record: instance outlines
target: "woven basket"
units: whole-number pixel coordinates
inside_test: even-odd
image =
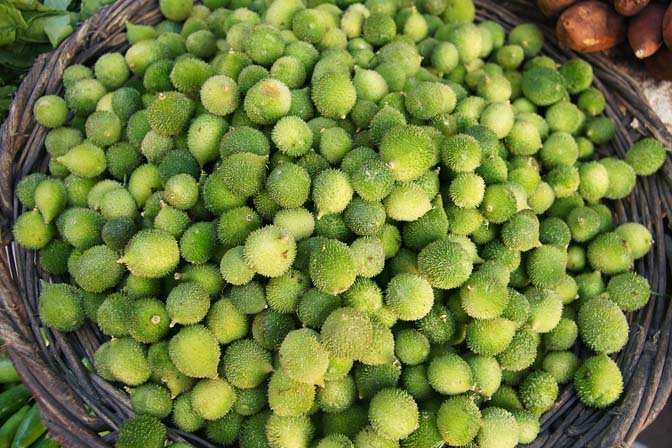
[[[119,425],[132,414],[128,397],[125,391],[93,374],[81,360],[90,359],[104,338],[94,324],[88,324],[75,333],[65,334],[41,328],[37,311],[38,283],[45,275],[38,269],[36,253],[19,247],[12,241],[11,227],[22,210],[14,194],[16,183],[29,172],[46,171],[47,157],[43,147],[46,131],[33,120],[31,112],[35,101],[44,94],[63,94],[62,75],[64,67],[75,63],[92,64],[100,54],[126,48],[125,22],[153,24],[160,20],[158,5],[152,0],[121,0],[97,13],[55,51],[39,57],[20,88],[0,135],[0,220],[3,255],[0,259],[0,335],[23,380],[36,397],[51,435],[68,448],[111,448]],[[664,407],[672,387],[671,338],[672,332],[672,306],[668,298],[668,261],[672,256],[672,240],[667,220],[672,210],[672,163],[669,159],[658,175],[640,179],[631,197],[610,204],[617,222],[633,220],[645,224],[653,233],[656,243],[651,253],[636,263],[636,269],[650,280],[654,294],[646,308],[629,316],[630,338],[625,349],[615,357],[624,374],[625,389],[622,399],[613,407],[606,410],[588,409],[579,402],[571,386],[563,390],[556,405],[541,418],[542,431],[531,447],[628,447]],[[585,57],[594,65],[597,86],[605,93],[608,101],[607,114],[619,124],[614,144],[600,149],[601,155],[611,154],[622,158],[629,146],[643,135],[653,135],[671,146],[670,134],[646,102],[635,81],[619,72],[607,58],[598,55]],[[503,2],[476,0],[479,19],[495,20],[509,29],[522,21],[544,22],[530,2],[520,1]],[[545,27],[547,37],[546,54],[560,61],[576,56],[555,46],[553,30]],[[175,441],[186,441],[197,447],[215,447],[200,437],[169,429],[169,437]],[[579,349],[582,357],[590,354]],[[40,331],[46,334],[46,344]]]

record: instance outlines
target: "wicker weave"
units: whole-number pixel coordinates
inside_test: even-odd
[[[154,24],[160,20],[157,4],[149,0],[121,0],[97,13],[55,51],[39,58],[21,86],[0,135],[0,219],[4,256],[0,258],[0,334],[21,376],[39,401],[44,419],[52,435],[66,447],[110,447],[120,423],[131,415],[127,392],[91,373],[82,362],[83,358],[91,359],[104,337],[93,324],[88,324],[73,334],[63,334],[45,329],[47,344],[41,336],[37,314],[38,280],[46,277],[37,267],[36,253],[19,247],[11,239],[11,227],[22,210],[14,194],[15,185],[27,172],[46,171],[47,157],[43,147],[46,130],[36,125],[30,114],[36,99],[45,94],[62,94],[62,69],[73,63],[92,64],[99,54],[125,48],[125,22],[131,18],[133,23]],[[542,431],[532,447],[628,447],[663,408],[672,387],[671,343],[672,325],[672,307],[669,300],[668,261],[672,256],[672,238],[668,228],[672,197],[668,192],[672,181],[672,163],[669,159],[659,175],[640,179],[631,197],[611,204],[617,222],[637,220],[650,228],[656,241],[653,251],[636,263],[636,269],[648,278],[655,294],[645,308],[629,316],[630,336],[627,347],[615,357],[624,374],[625,392],[616,406],[606,410],[587,409],[578,400],[571,386],[564,388],[555,407],[541,418]],[[633,80],[619,72],[607,58],[598,55],[586,57],[595,67],[596,84],[607,95],[607,114],[620,124],[613,144],[600,150],[601,155],[612,154],[622,158],[627,148],[643,135],[653,135],[670,145],[670,134],[649,106]],[[509,28],[522,21],[520,17],[540,23],[544,20],[525,0],[504,2],[476,0],[479,19],[493,19]],[[215,447],[203,439],[172,429],[168,432],[173,441],[185,440],[197,447]],[[544,52],[560,61],[575,56],[549,43]],[[547,28],[547,42],[554,42],[552,29]],[[581,357],[590,355],[586,350],[577,349]],[[110,431],[102,438],[98,433]]]

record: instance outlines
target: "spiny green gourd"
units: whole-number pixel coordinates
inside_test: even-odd
[[[310,192],[311,180],[309,175],[306,170],[297,165],[288,162],[283,163],[272,170],[266,181],[266,188],[271,199],[283,208],[294,208],[302,206],[308,199]]]
[[[315,386],[311,384],[303,383],[294,380],[287,376],[283,370],[279,369],[273,373],[268,384],[268,393],[269,405],[274,414],[282,417],[303,415],[314,405],[315,399]]]
[[[476,391],[482,396],[487,397],[491,397],[498,390],[502,383],[502,371],[496,359],[492,357],[469,355],[466,359],[472,371],[476,387]]]
[[[201,100],[206,110],[216,115],[225,116],[233,112],[238,108],[240,101],[240,95],[238,86],[234,80],[225,75],[218,75],[210,78],[204,82],[201,88]]]
[[[416,429],[419,419],[419,415],[417,405],[411,396],[401,389],[390,388],[386,388],[377,393],[372,399],[369,408],[369,420],[374,430],[379,434],[385,438],[393,440],[403,439],[409,435]]]
[[[474,353],[482,355],[491,356],[497,355],[506,349],[513,339],[516,329],[516,323],[509,320],[501,318],[496,318],[489,320],[475,320],[467,326],[466,341],[468,346]]]
[[[170,413],[172,409],[172,400],[169,390],[162,386],[157,384],[148,383],[136,388],[131,393],[131,402],[134,412],[139,415],[146,414],[161,419],[167,417]]]
[[[206,425],[206,420],[196,414],[193,409],[191,402],[191,391],[190,391],[183,394],[176,399],[174,403],[172,415],[172,420],[175,426],[184,431],[197,431]]]
[[[587,253],[587,257],[588,261],[593,268],[605,274],[610,275],[618,274],[629,270],[632,266],[633,260],[632,251],[627,241],[615,232],[608,232],[597,236],[588,246]]]
[[[321,410],[328,413],[332,413],[344,411],[352,406],[356,399],[356,386],[352,376],[346,375],[345,377],[325,382],[324,387],[318,389],[316,400]]]
[[[482,411],[482,425],[476,438],[479,447],[490,448],[500,447],[505,448],[512,448],[516,446],[519,440],[518,431],[518,425],[513,415],[508,411],[504,409],[495,407],[488,407]]]
[[[261,220],[256,211],[249,207],[244,206],[230,209],[221,214],[217,227],[217,235],[220,242],[227,247],[243,244],[248,235],[253,231],[258,229],[261,225]]]
[[[298,207],[291,209],[283,209],[278,211],[275,215],[273,219],[274,224],[284,228],[290,232],[296,241],[304,240],[312,235],[315,229],[315,218],[305,207]]]
[[[362,399],[370,399],[378,392],[389,387],[396,387],[399,383],[401,372],[401,368],[397,365],[388,363],[374,366],[363,365],[357,365],[354,370],[354,374],[358,395]]]
[[[450,341],[456,335],[456,324],[454,314],[444,305],[436,303],[429,313],[416,324],[419,331],[429,339],[429,341],[435,344],[444,344]]]
[[[201,325],[185,326],[174,336],[170,339],[169,348],[170,359],[181,373],[194,378],[214,378],[217,373],[217,369],[220,358],[220,347],[214,335],[205,327]],[[190,348],[198,346],[199,350],[195,351]]]
[[[289,271],[282,275],[269,280],[266,286],[266,301],[273,310],[285,314],[293,312],[296,308],[300,296],[308,289],[310,282],[307,275],[294,269],[290,269]]]
[[[391,170],[395,180],[402,182],[415,180],[427,171],[436,157],[436,150],[428,134],[424,132],[421,128],[413,126],[406,126],[404,127],[396,127],[387,132],[380,143],[380,154],[381,158]],[[405,148],[413,147],[414,151],[410,152]]]
[[[67,261],[72,252],[72,247],[62,240],[58,239],[50,242],[40,251],[39,265],[46,272],[56,275],[62,275],[67,273]]]
[[[415,221],[426,214],[432,207],[431,201],[426,192],[417,183],[404,183],[395,186],[387,197],[383,201],[386,213],[389,217],[398,221],[409,222]]]
[[[351,201],[353,193],[353,188],[347,175],[339,170],[330,170],[320,172],[313,182],[312,195],[313,201],[318,212],[317,217],[318,219],[325,215],[333,214],[337,214],[343,211]]]
[[[505,308],[508,302],[508,294],[505,285],[499,281],[490,273],[486,271],[476,271],[460,288],[459,294],[462,308],[467,315],[477,319],[486,319],[495,318],[501,315]]]
[[[336,240],[328,240],[313,250],[310,256],[310,264],[309,270],[311,279],[317,288],[328,294],[336,295],[345,291],[352,286],[355,280],[357,273],[354,257],[349,247],[345,244]]]
[[[625,240],[634,259],[639,259],[649,252],[654,242],[652,234],[644,225],[637,223],[625,223],[618,226],[615,231],[619,236]]]
[[[129,335],[129,321],[131,316],[133,305],[130,299],[126,294],[120,293],[114,293],[106,296],[96,311],[96,321],[99,327],[104,334],[114,337],[120,337]]]
[[[651,294],[651,289],[648,281],[645,277],[633,272],[626,272],[610,278],[607,287],[607,291],[609,298],[617,304],[624,311],[636,311],[645,305],[648,301]]]
[[[262,124],[272,124],[285,116],[289,112],[291,104],[291,94],[289,89],[286,84],[278,80],[270,79],[262,79],[248,90],[244,102],[244,109],[246,114],[253,123]]]
[[[244,338],[248,333],[250,328],[250,324],[247,316],[236,308],[232,301],[224,298],[212,304],[209,309],[206,321],[208,327],[220,344],[227,344],[239,339]]]
[[[493,396],[490,404],[493,406],[502,408],[508,410],[511,412],[519,410],[524,410],[524,406],[520,400],[518,393],[514,387],[520,384],[525,373],[514,372],[516,373],[504,373],[503,376],[504,383]]]
[[[41,283],[42,291],[39,298],[39,309],[40,319],[48,326],[64,332],[75,330],[82,324],[85,318],[81,292],[75,287],[65,284],[52,284],[44,282]]]
[[[335,310],[327,317],[321,328],[322,343],[326,346],[328,350],[337,356],[352,359],[357,359],[366,353],[373,338],[373,329],[369,317],[365,314],[352,308],[344,307]]]
[[[151,298],[142,298],[134,301],[130,310],[130,319],[128,323],[128,331],[129,335],[139,342],[146,343],[151,343],[156,342],[163,338],[169,332],[170,319],[169,315],[163,302],[157,299]]]
[[[210,298],[207,291],[201,284],[194,282],[186,282],[176,285],[168,295],[166,299],[166,308],[171,320],[171,326],[178,324],[186,325],[198,323],[206,316],[210,307]]]
[[[613,404],[621,395],[623,388],[623,380],[621,372],[616,363],[604,354],[587,359],[583,364],[576,372],[574,379],[574,384],[578,395],[581,401],[585,404],[592,407],[602,408]]]
[[[71,148],[68,152],[61,156],[54,159],[65,166],[69,172],[80,177],[93,178],[105,171],[107,164],[106,158],[103,149],[90,142],[84,141],[84,142]]]
[[[408,365],[417,365],[425,361],[429,355],[430,347],[430,343],[426,336],[414,329],[406,329],[397,333],[395,340],[395,353],[401,362]]]
[[[472,401],[465,396],[455,396],[447,399],[441,406],[437,414],[437,426],[444,441],[451,445],[462,446],[469,444],[478,434],[481,423],[481,413],[478,406]]]
[[[130,448],[140,446],[145,446],[148,448],[159,448],[164,446],[167,438],[167,432],[166,427],[158,418],[148,415],[138,415],[124,422],[120,428],[118,438],[115,446],[121,448]]]
[[[135,223],[130,218],[118,218],[116,219],[111,219],[104,224],[101,233],[102,238],[104,243],[108,245],[111,249],[118,250],[123,249],[131,238],[132,238],[136,231]]]
[[[552,374],[542,371],[536,371],[531,374],[524,380],[520,386],[519,393],[522,402],[526,409],[536,415],[540,415],[552,407],[557,397],[559,391],[557,382]]]
[[[302,295],[298,305],[298,314],[299,318],[304,325],[311,328],[320,328],[330,313],[341,305],[341,301],[340,297],[327,294],[322,292],[315,288],[311,288]]]
[[[379,1],[335,7],[282,0],[246,7],[221,1],[161,0],[158,5],[167,20],[155,27],[128,24],[128,51],[102,55],[91,68],[76,64],[63,72],[65,95],[47,95],[35,101],[34,119],[49,130],[45,140],[50,174],[32,173],[17,183],[15,193],[23,209],[12,232],[21,247],[40,250],[38,264],[45,273],[63,276],[64,284],[41,283],[39,310],[42,323],[56,331],[75,331],[90,317],[109,338],[93,356],[100,377],[129,387],[135,417],[121,428],[117,446],[164,446],[167,430],[155,419],[170,417],[175,428],[201,433],[215,444],[279,448],[474,446],[498,448],[533,442],[539,432],[539,416],[555,403],[559,385],[573,381],[581,402],[600,408],[616,402],[624,387],[618,366],[604,354],[620,351],[629,338],[626,313],[644,308],[653,292],[647,278],[630,270],[654,245],[650,224],[615,223],[603,200],[625,199],[635,188],[637,176],[653,176],[666,161],[667,149],[653,138],[643,138],[628,150],[624,159],[596,157],[596,147],[612,140],[618,129],[606,115],[606,97],[593,85],[593,68],[577,58],[560,64],[540,54],[544,37],[536,25],[522,24],[508,34],[495,22],[476,23],[473,1],[423,1],[410,8]],[[571,351],[578,338],[599,355],[583,362]]]
[[[537,355],[537,349],[539,345],[539,335],[524,327],[520,327],[517,331],[508,347],[504,351],[497,355],[497,359],[503,369],[517,372],[525,369],[533,364]]]
[[[443,289],[452,289],[461,285],[469,278],[473,268],[473,263],[466,251],[458,244],[445,239],[430,243],[424,247],[418,255],[418,269],[427,279],[432,287]]]
[[[279,348],[285,336],[292,330],[296,328],[295,320],[290,315],[279,313],[271,308],[256,315],[252,323],[252,335],[255,341],[267,350],[274,350]]]
[[[226,380],[220,379],[205,379],[198,381],[191,392],[191,402],[194,412],[201,417],[207,420],[216,420],[227,414],[231,409],[236,399],[236,394],[234,389]]]
[[[318,335],[312,330],[306,329],[292,331],[288,334],[279,349],[280,363],[287,375],[294,380],[303,383],[321,385],[324,381],[324,376],[327,370],[329,362],[328,353],[318,340]]]
[[[543,336],[544,346],[549,350],[566,350],[572,347],[574,344],[578,335],[578,327],[575,321],[564,316],[552,330]]]
[[[109,346],[105,354],[106,362],[109,367],[109,372],[115,380],[119,381],[129,386],[137,386],[146,382],[151,377],[151,371],[143,349],[143,345],[130,338],[120,338],[111,341]]]
[[[101,292],[118,284],[124,272],[123,266],[117,260],[117,253],[108,247],[103,245],[99,245],[90,248],[80,254],[73,266],[69,270],[75,282],[83,289],[90,292]]]
[[[169,354],[168,341],[162,341],[151,345],[148,350],[147,354],[147,358],[153,377],[158,378],[170,391],[173,398],[191,389],[196,380],[183,374],[177,369],[171,360]]]
[[[629,327],[625,316],[617,304],[601,294],[585,302],[580,308],[577,317],[577,323],[579,326],[579,332],[584,343],[598,353],[613,353],[621,350],[627,342]]]
[[[244,419],[244,417],[235,412],[229,412],[224,417],[214,420],[208,421],[206,424],[206,437],[213,442],[225,445],[231,445],[237,441],[241,425]]]
[[[653,138],[644,138],[633,145],[627,152],[625,160],[634,170],[637,175],[644,176],[650,175],[658,171],[665,161],[667,156],[667,152],[660,141]]]
[[[256,388],[248,389],[236,389],[236,400],[233,407],[234,413],[243,417],[257,414],[265,408],[267,404],[267,389],[265,384]]]
[[[528,323],[534,331],[540,334],[546,333],[554,329],[560,320],[562,315],[563,303],[559,294],[552,290],[532,287],[524,292],[530,306],[530,313]]]
[[[233,343],[228,346],[224,354],[222,361],[222,367],[227,379],[236,387],[240,388],[249,389],[254,388],[262,384],[267,377],[273,370],[270,353],[263,348],[252,339],[245,339]]]
[[[119,259],[119,262],[125,264],[130,272],[143,277],[158,278],[164,276],[173,270],[177,265],[179,261],[179,248],[176,240],[166,232],[159,230],[146,230],[138,233],[131,239],[125,250],[123,257]]]
[[[456,395],[467,392],[474,386],[474,380],[470,365],[459,356],[455,354],[446,354],[433,358],[430,362],[427,371],[428,380],[434,390],[443,395]]]
[[[271,414],[266,424],[265,432],[268,445],[272,448],[279,448],[287,446],[308,447],[308,443],[314,437],[315,429],[309,417],[305,416],[289,416],[285,417],[275,414]]]
[[[184,129],[193,111],[194,106],[192,101],[184,95],[178,92],[164,92],[159,94],[156,99],[147,110],[147,118],[150,125],[153,130],[161,135],[172,136],[180,134]]]
[[[401,273],[391,279],[387,286],[385,294],[385,303],[397,316],[401,320],[412,321],[416,321],[426,316],[432,308],[434,301],[433,291],[429,282],[419,275],[410,273]]]
[[[280,227],[270,225],[254,231],[250,234],[245,241],[244,250],[244,258],[249,268],[261,275],[268,277],[277,277],[286,272],[294,261],[296,254],[296,243],[290,233]]]
[[[565,351],[556,351],[546,355],[542,363],[543,368],[554,377],[558,384],[565,384],[572,381],[573,377],[581,362],[577,356],[573,352]]]
[[[371,319],[372,329],[372,341],[368,349],[364,355],[360,356],[360,360],[363,364],[376,366],[390,363],[395,361],[394,350],[394,337],[389,327],[376,317]]]

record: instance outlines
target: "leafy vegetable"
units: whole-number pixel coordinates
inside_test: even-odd
[[[13,85],[6,86],[0,87],[0,116],[5,117],[7,114],[15,93],[17,89],[17,86]]]
[[[0,4],[0,45],[7,45],[13,43],[16,39],[18,30],[22,30],[27,28],[27,24],[23,18],[21,12],[13,6],[4,4]]]
[[[5,119],[12,98],[22,75],[32,66],[36,57],[40,54],[55,48],[72,33],[81,20],[88,18],[103,6],[113,3],[113,0],[0,0],[0,87],[0,122]]]

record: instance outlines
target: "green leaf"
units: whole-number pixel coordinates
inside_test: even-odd
[[[8,86],[0,87],[0,122],[4,120],[9,110],[14,95],[17,90],[17,86],[13,85]]]
[[[17,33],[17,40],[22,42],[39,43],[46,43],[51,41],[45,30],[46,26],[52,23],[51,19],[56,17],[61,19],[55,22],[57,26],[64,22],[70,22],[70,16],[67,12],[48,10],[50,11],[24,11],[23,16],[28,26],[26,30]],[[56,25],[50,25],[53,27]]]
[[[0,124],[4,121],[8,113],[15,93],[17,88],[14,84],[9,86],[1,87],[0,90]]]
[[[47,43],[48,39],[44,31],[44,26],[43,21],[44,17],[40,15],[42,13],[28,12],[24,12],[26,15],[27,23],[28,27],[23,30],[18,30],[16,38],[17,42],[32,43]]]
[[[44,2],[36,0],[0,0],[0,3],[10,4],[22,11],[52,12],[58,12],[65,11],[68,6],[72,3],[72,0],[44,0]]]
[[[15,7],[9,4],[5,4],[3,0],[0,0],[0,11],[2,11],[2,17],[7,17],[16,23],[18,27],[24,28],[27,26],[21,12]]]
[[[70,24],[70,18],[68,14],[63,16],[58,16],[50,17],[44,20],[44,31],[49,39],[50,42],[55,49],[63,40],[73,32],[73,28]]]
[[[10,72],[23,72],[29,69],[33,64],[36,57],[40,54],[51,49],[49,44],[32,44],[21,42],[16,42],[13,44],[0,48],[0,71],[1,75],[5,81],[12,79]]]
[[[51,9],[56,10],[66,11],[71,3],[71,0],[44,0],[44,6],[45,6]]]
[[[39,1],[35,0],[3,0],[3,3],[8,3],[14,5],[18,9],[24,11],[32,11],[41,10],[45,8]]]
[[[0,87],[0,97],[12,97],[15,92],[17,91],[17,86],[13,85],[10,85],[6,86]]]
[[[27,25],[20,11],[13,6],[0,3],[0,46],[1,46],[13,43],[16,39],[17,35],[17,30],[26,29]]]

